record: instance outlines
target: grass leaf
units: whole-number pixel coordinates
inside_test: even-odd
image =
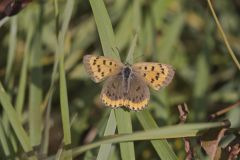
[[[90,2],[93,12],[100,38],[102,45],[103,51],[105,56],[108,56],[113,57],[119,59],[119,57],[118,52],[114,51],[115,45],[115,40],[113,31],[109,16],[108,15],[106,8],[102,0],[94,1],[95,0],[90,0]],[[117,123],[118,133],[127,133],[132,132],[130,113],[123,110],[122,108],[115,110],[115,114]],[[133,144],[133,143],[129,142],[129,143],[120,144],[121,152],[122,159],[125,160],[135,159]],[[130,124],[126,126],[125,127],[126,124]],[[126,150],[127,152],[129,154],[126,154]]]
[[[161,159],[170,159],[174,160],[178,158],[177,157],[170,146],[166,140],[152,140],[151,142],[154,148],[158,154]],[[150,111],[145,110],[138,113],[137,112],[137,117],[144,129],[145,130],[153,129],[154,128],[158,128],[157,124],[156,123],[149,112]]]

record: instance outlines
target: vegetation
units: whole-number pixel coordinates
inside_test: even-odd
[[[0,157],[4,159],[95,159],[99,160],[170,159],[235,159],[239,154],[240,102],[239,45],[240,5],[237,0],[230,1],[224,0],[211,4],[209,0],[192,3],[182,0],[132,0],[91,0],[87,1],[61,0],[48,1],[12,0],[2,0],[0,4],[0,94]],[[101,104],[99,97],[102,85],[93,83],[83,68],[82,57],[87,54],[97,54],[132,62],[149,61],[171,64],[175,69],[175,76],[171,84],[160,91],[151,91],[151,100],[147,108],[138,112],[130,111],[121,108],[114,110]]]

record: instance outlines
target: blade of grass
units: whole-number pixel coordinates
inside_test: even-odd
[[[79,147],[72,149],[73,155],[73,157],[75,157],[82,153],[86,152],[88,150],[98,147],[99,145],[113,143],[125,142],[134,141],[140,141],[144,140],[159,141],[158,139],[174,138],[189,137],[193,137],[200,136],[201,131],[212,128],[223,127],[227,125],[225,122],[213,122],[209,123],[202,123],[190,124],[176,125],[153,129],[145,131],[141,131],[129,134],[123,134],[112,136],[108,136],[96,142]],[[172,159],[170,155],[167,159]],[[176,157],[173,159],[177,159]]]
[[[134,63],[133,62],[133,57],[135,56],[133,56],[135,48],[136,48],[138,37],[137,33],[136,33],[133,40],[131,45],[130,46],[129,51],[127,55],[126,62],[130,64]]]
[[[33,30],[31,27],[28,31],[27,35],[26,46],[25,46],[23,62],[20,75],[19,87],[16,100],[16,105],[15,103],[17,113],[18,113],[22,120],[21,114],[22,114],[23,107],[25,96],[25,92],[27,80],[27,73],[28,69],[29,55],[30,43],[33,35]]]
[[[56,87],[56,81],[58,80],[59,76],[58,72],[59,56],[57,52],[56,45],[55,45],[55,49],[56,51],[54,56],[55,56],[54,62],[53,69],[51,77],[51,83],[49,88],[48,93],[45,98],[46,104],[47,102],[47,107],[46,111],[44,131],[43,136],[42,148],[42,153],[46,155],[47,155],[48,151],[49,144],[50,126],[50,122],[49,124],[50,118],[50,116],[52,104],[52,97]],[[59,15],[57,1],[55,0],[53,5],[54,5],[56,21],[56,24],[58,24],[58,13]],[[57,44],[58,43],[54,41],[54,44]],[[45,108],[41,109],[44,110],[45,110]]]
[[[103,51],[105,56],[109,56],[118,59],[120,58],[118,52],[116,51],[115,40],[113,31],[109,16],[107,12],[106,8],[102,0],[94,1],[96,0],[90,0],[90,4],[92,8],[97,27],[102,45]],[[125,111],[122,109],[117,109],[116,111],[115,109],[116,122],[117,120],[118,133],[131,133],[132,131],[130,113]],[[133,143],[129,142],[130,143],[120,144],[121,151],[121,155],[123,159],[123,160],[128,159],[126,160],[135,159]],[[124,153],[127,151],[128,154]],[[126,127],[126,124],[130,124],[128,125]]]
[[[7,115],[11,125],[22,147],[25,152],[29,152],[32,151],[32,147],[30,141],[30,140],[21,123],[21,120],[18,114],[14,109],[10,101],[10,97],[9,96],[5,91],[1,83],[0,84],[0,103],[1,103],[3,108]],[[32,159],[36,159],[37,158],[33,156]]]
[[[240,66],[239,62],[236,57],[231,47],[225,34],[219,21],[218,20],[218,19],[212,5],[210,0],[206,0],[208,1],[208,4],[209,6],[215,21],[220,32],[223,38],[225,44],[229,52],[228,52],[232,58],[234,62],[240,71]]]
[[[6,133],[8,140],[8,144],[11,148],[12,151],[10,152],[15,153],[19,150],[17,149],[19,149],[17,137],[15,136],[16,134],[15,135],[14,130],[12,130],[11,124],[8,117],[8,114],[5,112],[4,111],[1,119],[3,128]]]
[[[10,91],[13,89],[14,76],[14,72],[13,72],[15,56],[17,37],[17,30],[18,28],[17,17],[12,18],[14,19],[10,19],[10,28],[9,43],[9,47],[7,57],[8,55],[7,59],[6,74],[5,79],[6,89]],[[13,133],[12,132],[9,122],[8,117],[6,114],[6,112],[3,112],[3,120],[4,120],[3,124],[5,128],[6,133],[8,136],[10,144],[11,142],[11,147],[12,145],[14,151],[17,151],[17,147],[18,148],[16,144],[17,144],[16,139]],[[12,98],[11,96],[10,94],[10,98]]]
[[[121,108],[117,110],[116,109],[115,114],[117,122],[118,133],[120,134],[125,133],[132,133],[132,128],[131,117],[130,112]],[[133,142],[127,142],[125,143],[120,143],[121,158],[124,160],[133,160],[135,159],[135,155],[134,146]]]
[[[64,136],[63,141],[64,145],[68,145],[71,144],[71,135],[69,113],[68,99],[67,88],[65,73],[64,62],[64,43],[65,37],[69,24],[73,10],[74,2],[74,0],[68,0],[64,12],[63,19],[63,23],[61,29],[59,33],[58,42],[56,50],[56,53],[59,54],[59,68],[60,88],[60,100],[61,112],[63,128]],[[67,151],[68,152],[64,152],[64,155],[67,155],[67,159],[72,159],[72,157],[71,152]],[[62,156],[61,154],[61,160],[62,158],[63,154]],[[59,7],[57,6],[56,6],[57,8]]]
[[[16,47],[17,35],[17,16],[16,16],[14,17],[9,21],[11,22],[10,29],[9,47],[8,53],[7,64],[6,70],[5,83],[9,83],[10,77],[14,75],[10,75],[15,72],[12,72],[15,52]]]
[[[125,12],[124,16],[120,22],[119,25],[116,26],[116,43],[119,48],[120,51],[125,48],[128,44],[128,43],[130,40],[132,31],[132,27],[128,27],[133,25],[132,22],[132,8],[133,8],[131,5],[130,8],[129,6]]]
[[[167,28],[164,32],[164,34],[162,38],[161,37],[161,42],[158,44],[157,49],[158,53],[156,56],[157,59],[162,61],[163,62],[168,62],[170,58],[172,51],[175,48],[173,47],[178,39],[179,36],[182,30],[184,24],[185,14],[181,13],[179,13],[175,18],[175,19]]]
[[[206,97],[209,86],[209,65],[207,61],[208,57],[209,54],[213,52],[208,51],[203,51],[203,53],[202,53],[197,56],[196,63],[196,73],[193,90],[193,97],[194,101],[193,105],[195,112],[196,110],[195,114],[193,113],[190,117],[190,119],[194,119],[195,121],[199,121],[203,119],[206,115],[205,110],[200,106],[206,106],[206,101],[207,101]],[[207,50],[205,49],[209,47],[207,46],[206,45],[204,50]]]
[[[103,50],[105,56],[114,57],[112,58],[120,59],[119,54],[116,48],[115,37],[114,39],[114,34],[109,16],[108,15],[107,10],[102,0],[94,1],[96,0],[89,0],[90,4],[91,5],[98,31]]]
[[[6,17],[2,19],[0,21],[0,28],[11,18],[8,17]]]
[[[112,135],[115,133],[116,127],[116,121],[115,117],[114,112],[112,109],[107,123],[107,124],[104,134],[105,135],[103,136]],[[111,149],[111,146],[113,145],[109,144],[105,144],[101,145],[97,156],[97,160],[104,160],[108,159]]]
[[[162,26],[163,19],[166,14],[167,10],[169,6],[173,1],[174,0],[157,0],[159,1],[154,1],[151,6],[151,17],[152,17],[155,19],[153,20],[157,30],[160,30]]]
[[[2,123],[2,119],[0,122],[0,140],[2,147],[4,153],[6,157],[10,155],[10,149],[7,137],[4,129]]]
[[[34,13],[36,17],[38,17],[36,21],[34,21],[33,25],[34,31],[34,35],[32,41],[31,49],[30,51],[31,55],[29,61],[30,59],[30,69],[31,73],[30,76],[29,97],[29,128],[31,143],[33,146],[37,146],[41,143],[42,135],[42,126],[43,128],[42,119],[42,113],[40,108],[42,101],[42,80],[43,76],[42,71],[42,64],[41,60],[43,55],[42,50],[42,38],[41,40],[42,35],[43,19],[42,15],[44,11],[43,10],[43,3],[39,2],[39,6],[38,7]]]
[[[176,156],[171,147],[168,143],[167,140],[152,140],[151,142],[154,148],[161,159],[177,160],[177,156]],[[155,128],[159,128],[158,127],[156,123],[153,118],[149,112],[150,111],[145,110],[138,113],[136,113],[137,117],[144,129],[144,130],[148,131],[147,130]]]

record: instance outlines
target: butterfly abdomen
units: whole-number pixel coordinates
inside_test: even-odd
[[[129,91],[130,86],[130,82],[132,74],[132,70],[129,66],[125,66],[127,67],[124,67],[121,73],[122,75],[123,81],[124,91],[124,95],[126,95]]]

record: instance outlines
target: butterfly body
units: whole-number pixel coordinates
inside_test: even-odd
[[[162,64],[158,63],[146,62],[137,63],[132,65],[122,63],[107,57],[91,55],[86,55],[83,60],[85,68],[89,74],[92,80],[98,83],[99,82],[105,79],[107,79],[103,86],[101,93],[101,99],[104,104],[113,108],[121,107],[125,107],[134,110],[140,110],[146,107],[149,102],[150,96],[148,85],[154,89],[157,90],[169,84],[174,76],[174,71],[170,65]]]
[[[122,81],[124,89],[124,94],[127,94],[128,93],[131,80],[131,79],[133,75],[132,76],[133,72],[132,74],[132,68],[129,66],[125,66],[127,67],[124,67],[120,73],[122,77]]]

